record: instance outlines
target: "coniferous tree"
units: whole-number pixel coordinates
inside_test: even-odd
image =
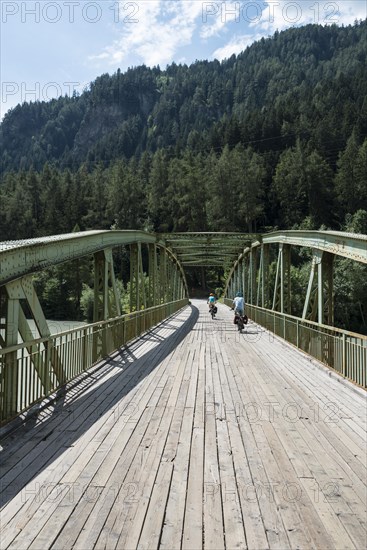
[[[312,151],[310,155],[307,156],[306,163],[307,193],[308,197],[308,212],[314,227],[317,228],[324,224],[328,226],[332,225],[335,217],[334,210],[334,199],[332,191],[333,177],[332,170],[326,162],[316,151]]]
[[[216,231],[231,231],[235,230],[235,225],[233,219],[233,212],[237,205],[236,194],[236,188],[234,174],[232,167],[231,154],[228,146],[225,146],[219,159],[214,164],[214,168],[212,174],[212,180],[208,189],[208,205],[207,209],[208,215],[208,221],[211,228]]]
[[[237,195],[236,200],[236,205],[233,211],[233,216],[237,227],[244,231],[248,230],[249,232],[256,231],[256,223],[261,217],[264,211],[264,185],[266,174],[265,163],[261,156],[253,151],[251,147],[245,148],[241,145],[237,145],[232,152],[232,163],[235,180],[236,191]]]
[[[356,212],[359,206],[360,197],[359,193],[356,161],[359,151],[359,145],[356,133],[354,131],[348,140],[344,151],[340,154],[337,166],[337,171],[335,179],[335,185],[340,215],[344,217],[347,213],[352,214]]]
[[[359,197],[359,203],[358,208],[367,211],[367,137],[363,143],[360,147],[357,156],[355,160],[355,169],[354,174],[355,174],[357,190]]]
[[[171,216],[169,214],[169,209],[167,193],[168,181],[168,165],[167,156],[164,151],[159,150],[153,155],[152,165],[150,173],[149,184],[147,191],[147,209],[149,220],[150,218],[156,231],[170,231],[173,225]]]
[[[296,147],[288,149],[281,155],[275,171],[274,180],[274,186],[277,198],[280,205],[282,223],[283,227],[290,228],[295,224],[300,222],[307,215],[307,184],[305,170],[305,156],[300,142],[298,141]]]

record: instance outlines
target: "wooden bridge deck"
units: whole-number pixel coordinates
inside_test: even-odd
[[[1,442],[1,549],[152,549],[300,549],[366,549],[366,399],[363,391],[339,381],[313,361],[253,324],[248,325],[247,334],[237,335],[229,309],[220,305],[216,321],[210,319],[204,302],[194,301],[192,305],[171,318],[83,378],[37,419],[32,418]]]

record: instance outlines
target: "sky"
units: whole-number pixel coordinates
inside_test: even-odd
[[[367,0],[296,0],[211,1],[193,0],[98,0],[94,1],[84,0],[0,0],[1,11],[0,30],[0,81],[1,85],[0,112],[1,120],[9,109],[25,101],[46,101],[56,97],[83,92],[96,77],[104,73],[114,73],[119,67],[123,73],[127,68],[144,64],[151,67],[159,65],[162,70],[172,62],[189,64],[199,59],[223,60],[241,52],[255,41],[273,35],[275,31],[311,23],[347,25],[367,17]]]

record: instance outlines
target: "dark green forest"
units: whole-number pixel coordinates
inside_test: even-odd
[[[144,229],[152,231],[221,231],[264,232],[274,229],[333,229],[367,233],[367,20],[346,27],[310,25],[281,32],[253,44],[240,54],[222,62],[198,61],[189,66],[172,63],[164,70],[142,66],[99,76],[83,94],[45,102],[23,103],[6,114],[0,127],[1,174],[0,185],[0,241],[19,239],[88,229]],[[341,259],[336,265],[336,290],[341,297],[337,303],[337,325],[367,331],[367,273],[363,266],[351,267]],[[301,291],[308,281],[300,253],[295,283]],[[80,302],[80,288],[69,301]],[[295,314],[299,310],[295,299]]]

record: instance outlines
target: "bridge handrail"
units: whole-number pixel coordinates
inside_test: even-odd
[[[168,302],[147,308],[143,308],[137,311],[122,314],[122,315],[107,319],[91,323],[86,323],[65,331],[54,333],[47,337],[34,339],[34,340],[24,342],[4,348],[0,348],[0,356],[2,355],[20,350],[26,347],[27,348],[33,345],[37,345],[41,343],[44,343],[53,338],[67,336],[78,331],[93,330],[93,328],[101,327],[123,319],[124,318],[132,318],[137,315],[140,314],[152,312],[161,307],[175,304],[182,301],[180,300],[177,300]],[[183,300],[187,303],[186,299]]]
[[[3,391],[0,395],[0,424],[6,423],[31,407],[48,397],[117,349],[123,346],[184,307],[188,304],[188,299],[183,299],[165,303],[152,307],[128,313],[117,317],[80,326],[45,338],[41,338],[0,349],[0,377],[7,377],[3,381]]]
[[[291,320],[302,322],[302,324],[306,324],[314,326],[315,328],[319,328],[333,332],[340,333],[340,336],[346,335],[346,337],[357,338],[365,341],[367,346],[367,335],[362,334],[353,332],[340,328],[318,323],[309,319],[303,319],[299,317],[267,308],[263,308],[252,304],[246,304],[246,308],[250,307],[259,310],[266,312],[272,315],[275,314],[280,315]],[[224,298],[224,303],[230,306],[233,301],[232,299]]]
[[[246,309],[247,314],[252,320],[323,363],[343,376],[362,387],[367,389],[367,336],[322,324],[258,306],[247,304]],[[227,305],[232,305],[232,299],[225,298],[223,302]]]

